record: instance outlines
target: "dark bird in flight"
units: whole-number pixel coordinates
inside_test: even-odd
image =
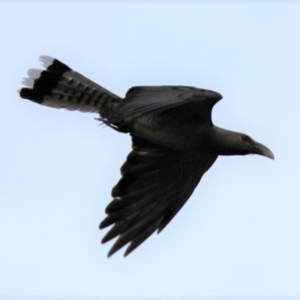
[[[155,231],[160,232],[173,218],[189,198],[203,175],[212,165],[219,155],[235,155],[258,154],[274,159],[273,153],[265,146],[255,141],[248,135],[223,129],[213,125],[211,117],[212,108],[222,97],[219,93],[209,90],[185,86],[138,86],[130,88],[123,99],[73,70],[58,60],[47,56],[41,56],[40,59],[46,70],[29,69],[28,74],[29,78],[25,78],[23,83],[26,87],[20,90],[20,97],[47,106],[100,114],[100,121],[117,131],[130,134],[132,139],[132,149],[121,169],[122,177],[112,190],[112,200],[106,208],[106,217],[100,224],[100,229],[113,225],[103,239],[102,244],[118,236],[107,256],[110,256],[128,243],[125,256],[135,249]]]

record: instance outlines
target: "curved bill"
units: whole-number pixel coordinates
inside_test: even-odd
[[[275,158],[275,157],[272,151],[268,148],[262,144],[258,143],[259,142],[255,142],[254,149],[254,153],[257,154],[267,157],[274,160]]]

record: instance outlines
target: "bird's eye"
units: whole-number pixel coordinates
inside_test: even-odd
[[[244,140],[242,141],[247,143],[251,142],[251,138],[249,136],[245,135],[241,135],[241,139]]]

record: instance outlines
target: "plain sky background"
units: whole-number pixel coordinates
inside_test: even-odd
[[[59,3],[0,3],[1,70],[0,115],[0,296],[104,296],[183,296],[229,296],[300,296],[300,116],[300,2],[282,2],[262,3],[213,2],[95,3],[69,2]],[[98,225],[105,216],[104,209],[111,199],[110,192],[121,176],[119,170],[130,150],[131,144],[129,136],[118,133],[101,125],[94,119],[97,115],[47,108],[19,98],[17,92],[29,68],[40,68],[39,55],[49,55],[57,58],[82,74],[121,96],[133,85],[189,85],[218,91],[225,97],[213,109],[213,120],[216,125],[232,130],[243,132],[269,147],[275,153],[275,161],[260,156],[220,157],[203,178],[188,202],[173,220],[159,235],[155,234],[127,257],[123,258],[124,248],[108,259],[106,255],[112,243],[101,245],[100,241],[107,230],[98,231]]]

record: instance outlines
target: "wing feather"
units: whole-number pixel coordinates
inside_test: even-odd
[[[189,198],[202,176],[210,167],[217,158],[215,154],[193,153],[182,153],[158,146],[132,135],[133,149],[121,169],[122,177],[112,191],[113,200],[109,204],[106,209],[107,216],[100,224],[100,229],[113,225],[101,242],[104,243],[118,236],[116,241],[109,252],[109,256],[127,244],[129,244],[125,254],[126,255],[130,253],[154,232],[158,230],[159,232],[167,225]]]
[[[219,93],[209,90],[185,86],[138,86],[130,89],[127,93],[125,98],[118,107],[115,114],[116,121],[125,119],[128,120],[136,118],[144,114],[158,111],[162,111],[195,102],[200,108],[200,110],[204,110],[210,120],[210,117],[212,108],[222,97]]]

